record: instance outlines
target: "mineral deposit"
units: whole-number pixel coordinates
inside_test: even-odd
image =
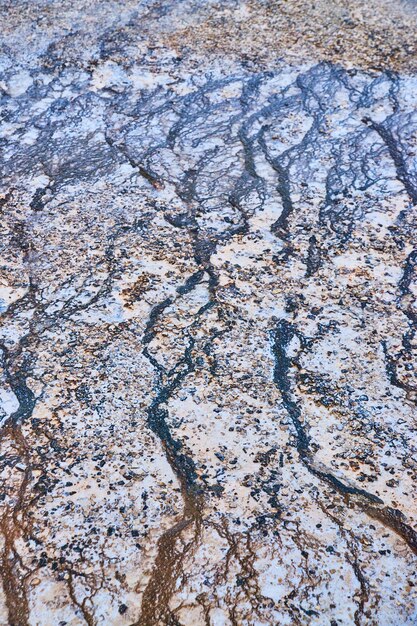
[[[414,2],[341,0],[142,0],[2,0],[0,46],[0,248],[0,473],[0,520],[1,626],[414,626],[417,622],[417,79],[416,54],[417,10]]]

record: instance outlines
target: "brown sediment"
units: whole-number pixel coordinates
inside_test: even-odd
[[[395,532],[409,547],[413,552],[413,553],[417,555],[417,532],[407,523],[406,523],[404,514],[398,510],[391,507],[381,507],[381,508],[370,505],[364,505],[363,509],[367,514]]]
[[[77,598],[74,588],[73,581],[73,574],[71,571],[67,571],[67,577],[66,582],[69,596],[74,606],[79,609],[84,620],[88,626],[92,626],[96,623],[93,615],[88,609],[86,605],[87,599],[86,597],[80,602]]]
[[[164,40],[181,50],[228,55],[258,64],[268,65],[275,57],[296,61],[320,60],[338,63],[352,67],[406,71],[416,71],[416,49],[415,32],[417,25],[417,17],[413,6],[402,1],[374,0],[317,0],[313,2],[306,0],[289,2],[285,0],[248,0],[233,7],[228,3],[217,3],[215,11],[206,7],[198,7],[189,25],[169,33]]]
[[[0,559],[1,567],[1,574],[9,622],[10,626],[24,626],[29,623],[29,612],[27,578],[23,573],[21,558],[17,550],[16,545],[17,539],[29,537],[30,533],[30,520],[27,515],[27,505],[25,501],[26,492],[31,479],[31,471],[29,463],[29,452],[28,445],[18,424],[9,424],[1,432],[0,443],[8,437],[10,442],[14,442],[19,460],[27,464],[23,472],[23,478],[17,490],[16,501],[13,507],[8,505],[3,508],[0,523],[0,531],[2,535],[4,544],[2,550]]]
[[[184,564],[186,559],[191,557],[197,546],[202,526],[203,498],[201,494],[185,493],[183,490],[184,506],[181,518],[171,527],[166,530],[159,539],[157,545],[157,553],[150,578],[142,595],[140,618],[131,626],[156,626],[160,624],[167,624],[172,616],[172,612],[169,605],[177,585],[184,573]],[[184,537],[185,532],[188,536]]]

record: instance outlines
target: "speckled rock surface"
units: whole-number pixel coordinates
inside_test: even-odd
[[[1,389],[0,624],[14,626],[230,626],[411,626],[417,624],[417,439],[417,208],[417,78],[415,74],[415,3],[355,2],[209,1],[124,2],[1,1],[0,72],[1,213],[0,320]]]

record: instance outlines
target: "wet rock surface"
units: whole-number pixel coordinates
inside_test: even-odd
[[[312,21],[302,21],[292,3],[108,2],[39,2],[2,2],[6,27],[1,39],[1,263],[0,274],[1,436],[0,568],[2,580],[0,623],[12,625],[301,625],[410,626],[417,621],[416,407],[417,403],[417,234],[417,81],[412,69],[413,5],[374,3],[369,23],[361,5],[332,3],[324,25],[340,28],[340,47],[309,45]],[[349,23],[353,13],[364,31],[379,16],[381,45],[367,55],[368,38]],[[289,21],[287,39],[264,46],[266,38]],[[403,19],[404,26],[387,45],[390,28]],[[319,2],[310,10],[323,21]]]

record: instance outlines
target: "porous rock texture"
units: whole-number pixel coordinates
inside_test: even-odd
[[[411,626],[417,623],[416,417],[417,413],[417,78],[415,72],[416,5],[392,0],[312,2],[221,0],[109,1],[3,0],[0,67],[1,216],[0,315],[1,392],[0,623],[6,626],[269,626]]]

